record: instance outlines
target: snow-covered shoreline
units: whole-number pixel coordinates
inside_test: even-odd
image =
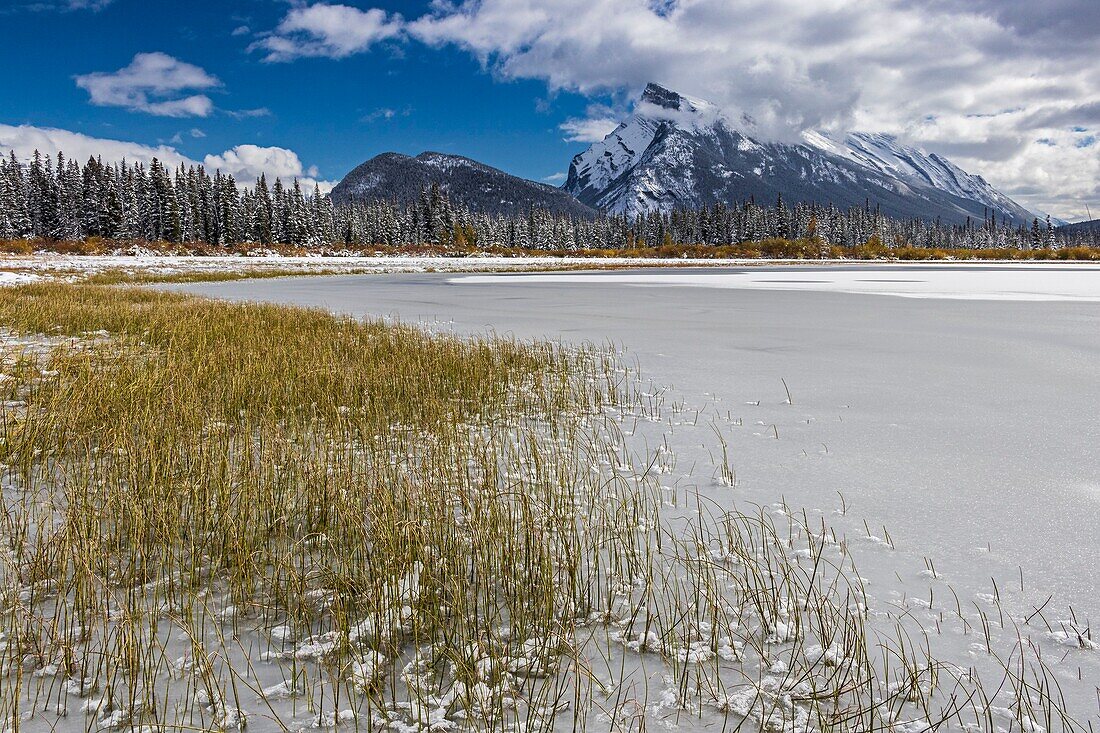
[[[584,268],[668,266],[684,267],[746,266],[765,263],[759,260],[642,260],[633,258],[527,257],[474,256],[468,257],[420,256],[288,256],[280,255],[258,256],[228,255],[222,256],[130,255],[68,255],[41,253],[32,255],[0,255],[0,285],[41,278],[64,278],[113,271],[150,275],[245,273],[260,275],[283,274],[292,275],[449,272],[494,272],[539,271]]]
[[[660,259],[617,257],[607,258],[540,256],[507,257],[487,255],[464,257],[432,256],[343,256],[227,255],[223,256],[133,255],[73,255],[38,253],[30,255],[0,255],[0,286],[43,279],[67,279],[113,271],[145,275],[172,276],[194,274],[317,275],[444,272],[465,273],[539,273],[570,272],[536,277],[593,283],[595,275],[576,272],[582,270],[633,269],[650,271],[631,276],[632,285],[683,285],[717,287],[779,287],[781,278],[771,274],[751,279],[730,277],[771,267],[810,269],[830,268],[831,277],[818,284],[808,282],[786,283],[797,289],[833,290],[871,293],[901,289],[860,286],[833,276],[837,273],[851,273],[888,266],[911,272],[924,271],[942,273],[957,269],[1028,272],[1081,272],[1086,280],[1100,272],[1100,263],[1049,261],[905,261],[729,259]],[[741,273],[687,273],[690,268],[707,269],[738,268]],[[965,291],[953,286],[942,297],[965,297]],[[969,288],[974,281],[968,272],[965,285]],[[914,292],[929,292],[928,288],[916,288]],[[1079,286],[1089,288],[1091,283],[1080,282]],[[888,292],[879,294],[908,294],[904,292]],[[617,282],[623,282],[621,274],[615,276]]]

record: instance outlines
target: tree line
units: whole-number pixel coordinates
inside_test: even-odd
[[[262,175],[251,188],[241,188],[232,176],[216,171],[212,176],[201,166],[181,166],[172,171],[154,158],[149,165],[121,163],[109,164],[92,157],[83,166],[59,152],[55,160],[36,152],[28,164],[19,163],[13,152],[0,166],[0,240],[26,238],[71,241],[95,237],[116,240],[227,245],[243,243],[317,245],[334,240],[332,201],[315,190],[307,195],[296,180],[288,188],[277,179],[271,187]]]
[[[477,213],[452,202],[438,185],[422,190],[416,201],[359,203],[337,206],[317,189],[303,191],[297,179],[286,185],[277,178],[272,184],[262,175],[250,186],[240,186],[233,176],[194,165],[170,169],[154,158],[150,163],[107,163],[92,157],[83,165],[59,152],[55,158],[37,153],[24,164],[13,153],[0,161],[0,240],[37,239],[73,241],[96,237],[108,240],[227,245],[362,246],[409,247],[437,245],[487,249],[559,250],[616,249],[670,245],[733,245],[770,240],[809,240],[827,246],[856,247],[872,240],[887,248],[906,246],[951,249],[1038,249],[1097,244],[1090,232],[1059,232],[1049,221],[1020,225],[988,213],[983,220],[958,224],[889,218],[868,205],[843,210],[831,205],[748,202],[642,215],[634,219],[610,214],[587,220],[536,209],[512,215]]]

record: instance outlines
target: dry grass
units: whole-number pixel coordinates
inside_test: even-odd
[[[291,277],[369,274],[369,270],[356,268],[342,269],[327,267],[307,267],[297,268],[275,267],[249,267],[247,263],[239,269],[219,270],[186,270],[175,272],[137,271],[118,268],[114,268],[88,274],[76,273],[75,277],[82,282],[97,285],[115,285],[126,284],[135,285],[237,281],[247,279],[265,279]]]
[[[57,675],[89,680],[114,709],[141,710],[141,719],[176,720],[161,706],[176,695],[159,682],[173,645],[158,637],[166,627],[195,639],[195,665],[213,627],[210,616],[234,607],[230,628],[281,629],[294,638],[323,637],[324,654],[341,661],[331,672],[341,681],[352,671],[354,631],[370,639],[370,664],[380,655],[395,665],[409,641],[445,638],[456,655],[507,619],[522,643],[536,629],[547,630],[573,595],[581,554],[571,510],[533,492],[511,498],[503,470],[540,449],[539,441],[575,439],[558,414],[584,415],[616,396],[606,383],[581,378],[602,365],[590,355],[565,355],[549,345],[432,337],[413,329],[355,322],[312,311],[257,305],[228,305],[128,288],[46,285],[0,291],[0,321],[15,331],[74,337],[33,369],[23,357],[9,382],[0,452],[18,493],[5,501],[5,536],[11,548],[5,574],[6,673],[58,668]],[[551,454],[537,481],[566,480],[572,467]],[[547,432],[536,440],[521,423],[539,421]],[[229,692],[211,681],[208,699],[223,699]],[[13,721],[17,702],[8,686],[4,702]]]

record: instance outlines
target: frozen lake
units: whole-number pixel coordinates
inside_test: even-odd
[[[925,558],[964,601],[998,595],[1023,618],[1051,598],[1043,613],[1050,620],[1097,618],[1100,597],[1100,267],[1083,265],[975,265],[871,264],[545,274],[420,274],[349,276],[194,284],[173,288],[231,299],[263,299],[452,328],[460,333],[487,332],[622,345],[654,382],[671,387],[670,398],[726,419],[715,422],[729,444],[739,486],[721,500],[772,506],[781,499],[859,532],[887,530],[896,548],[888,559],[866,552],[881,599],[901,604],[910,596],[929,596]],[[712,473],[702,468],[716,439],[703,418],[696,432],[677,432],[679,481],[706,485]],[[1086,688],[1099,679],[1096,651],[1079,653]]]

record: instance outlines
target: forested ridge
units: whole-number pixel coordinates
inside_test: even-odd
[[[904,248],[1055,250],[1095,244],[1095,232],[1085,228],[1061,230],[1037,219],[1029,226],[1009,225],[993,216],[963,224],[891,219],[869,205],[842,210],[830,205],[749,202],[643,215],[633,219],[613,214],[583,219],[536,209],[505,214],[477,213],[452,202],[437,185],[422,189],[416,202],[379,201],[338,205],[316,188],[304,192],[297,179],[287,184],[262,177],[245,187],[231,176],[196,165],[169,169],[154,158],[150,163],[106,163],[94,157],[82,165],[61,153],[54,156],[37,154],[25,164],[12,155],[0,162],[0,240],[78,241],[93,238],[124,242],[140,241],[220,246],[252,245],[413,247],[436,244],[463,248],[570,251],[665,247],[679,245],[726,246],[775,240],[800,241],[814,246]]]

